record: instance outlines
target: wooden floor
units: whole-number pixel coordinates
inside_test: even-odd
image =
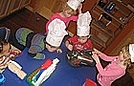
[[[0,19],[0,26],[5,26],[9,28],[10,30],[11,28],[14,33],[14,29],[15,30],[19,28],[25,27],[33,30],[36,32],[45,32],[45,27],[47,21],[49,21],[45,18],[41,16],[36,13],[33,13],[28,10],[24,8],[25,9],[23,9],[12,14],[7,17],[2,19],[1,21]]]
[[[36,13],[33,13],[26,9],[22,9],[22,10],[16,12],[12,14],[7,17],[2,19],[1,21],[0,19],[0,26],[3,27],[3,26],[8,28],[11,29],[13,36],[12,35],[11,43],[17,47],[23,50],[24,47],[22,46],[17,45],[15,38],[14,40],[14,35],[15,31],[19,28],[23,28],[23,27],[31,29],[35,32],[37,33],[40,32],[45,32],[45,25],[48,20],[44,18]],[[132,79],[130,75],[129,74],[128,72],[126,75],[119,79],[115,81],[112,85],[113,86],[134,86],[133,80]],[[103,63],[104,67],[106,64],[104,61]]]
[[[14,35],[15,31],[19,28],[28,28],[32,30],[37,33],[42,32],[44,33],[45,31],[45,27],[47,21],[49,21],[45,18],[41,16],[36,13],[32,13],[32,12],[24,8],[24,9],[18,11],[12,14],[7,17],[6,17],[1,20],[0,21],[0,27],[6,27],[10,29],[11,29],[12,36],[10,41],[11,41],[12,44],[22,50],[24,49],[24,47],[19,45],[18,44],[16,40],[14,39]]]

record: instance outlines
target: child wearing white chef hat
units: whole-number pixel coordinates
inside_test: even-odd
[[[49,24],[56,18],[60,19],[61,20],[65,23],[66,26],[67,28],[68,27],[68,26],[71,20],[72,21],[77,21],[78,17],[77,12],[78,9],[78,14],[80,14],[82,9],[82,4],[81,3],[85,0],[68,0],[67,2],[63,3],[63,5],[60,11],[53,14],[50,18],[46,25],[46,33],[48,33],[49,29],[48,28]],[[66,30],[67,30],[67,29],[66,27]]]
[[[59,48],[64,37],[64,36],[68,34],[65,29],[66,27],[64,23],[64,22],[59,19],[56,19],[54,20],[50,23],[48,27],[49,29],[48,36],[47,34],[46,40],[47,44],[52,45],[50,46],[47,45],[46,47],[50,50],[48,51],[52,51],[51,52],[57,49],[61,52],[60,48]]]
[[[126,70],[134,67],[131,66],[133,66],[132,64],[134,61],[134,44],[129,44],[124,46],[123,46],[120,51],[119,54],[114,56],[113,54],[113,56],[107,55],[100,51],[96,49],[94,49],[93,54],[92,56],[96,63],[96,67],[99,72],[98,71],[97,79],[100,85],[98,86],[102,85],[100,86],[111,86],[112,83],[116,80],[120,78],[126,74]],[[108,61],[109,63],[104,69],[99,58],[103,59],[104,61]],[[88,85],[83,85],[86,86],[90,86],[90,84]]]
[[[90,36],[90,25],[92,18],[88,10],[87,12],[79,14],[77,22],[77,35],[74,36],[70,38],[66,41],[66,47],[70,50],[72,51],[73,50],[81,51],[86,50],[91,50],[92,48],[92,43],[89,38]]]
[[[68,0],[67,4],[68,4],[75,12],[79,6],[83,1],[84,3],[84,0]]]
[[[47,36],[42,34],[36,33],[35,34],[32,30],[25,28],[20,28],[17,30],[15,35],[16,39],[20,44],[25,46],[29,48],[28,53],[30,56],[36,59],[44,59],[45,57],[44,53],[43,55],[42,52],[45,48],[46,49],[50,52],[52,52],[56,51],[60,53],[62,53],[62,49],[61,51],[60,46],[64,37],[64,36],[68,34],[65,29],[66,27],[65,23],[59,19],[57,19],[53,20],[50,24],[49,27],[48,27],[50,31],[49,32]]]

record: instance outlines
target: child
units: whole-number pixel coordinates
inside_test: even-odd
[[[74,36],[70,38],[65,42],[66,46],[70,51],[74,50],[81,51],[79,52],[86,50],[92,50],[92,44],[90,40],[89,41],[90,33],[89,35],[90,31],[90,26],[89,26],[92,19],[90,13],[87,11],[88,12],[79,14],[77,24],[77,35]]]
[[[17,30],[15,35],[18,42],[23,45],[29,48],[28,53],[31,56],[36,59],[44,59],[45,57],[43,53],[42,55],[42,51],[45,49],[46,49],[50,52],[52,52],[56,51],[62,53],[62,49],[61,51],[60,46],[65,35],[67,35],[67,32],[65,30],[66,26],[65,26],[64,22],[59,19],[56,19],[52,21],[49,25],[49,31],[46,37],[46,35],[38,34],[40,33],[35,34],[32,30],[25,28],[21,28]]]
[[[5,27],[0,27],[0,57],[4,56],[8,57],[7,56],[12,59],[13,59],[14,56],[15,58],[18,53],[19,55],[21,51],[11,45],[10,46],[9,40],[11,31],[9,31],[11,30]]]
[[[77,35],[74,36],[69,38],[65,43],[67,48],[69,51],[67,53],[67,57],[68,61],[72,66],[76,67],[80,67],[82,65],[90,66],[90,67],[95,65],[95,63],[92,58],[92,43],[89,38],[90,36],[90,26],[89,26],[92,19],[90,14],[87,10],[87,12],[79,14],[77,24]]]
[[[19,64],[12,60],[12,58],[17,57],[15,56],[21,53],[21,51],[17,50],[13,50],[9,42],[6,42],[2,40],[0,40],[0,73],[4,73],[2,72],[8,67],[9,70],[16,74],[19,78],[24,79],[24,78],[26,75],[26,73],[20,69],[22,69],[22,68]]]
[[[95,49],[94,48],[93,57],[96,62],[96,66],[98,70],[99,74],[98,72],[97,79],[98,81],[101,86],[111,86],[112,83],[117,79],[123,76],[124,75],[125,75],[127,67],[130,67],[131,66],[131,62],[134,62],[134,44],[130,44],[128,45],[123,47],[120,51],[119,55],[115,56],[108,56],[101,52]],[[104,68],[102,66],[100,62],[99,57],[104,60],[107,61],[108,61],[111,63],[108,65]]]
[[[77,16],[74,15],[76,15],[76,11],[78,8],[78,12],[81,13],[82,6],[81,2],[85,1],[83,0],[68,0],[68,2],[64,4],[64,5],[61,12],[57,13],[54,14],[49,20],[46,25],[46,32],[47,34],[49,29],[48,29],[50,22],[51,22],[55,19],[57,18],[61,20],[65,23],[66,27],[70,24],[68,23],[73,20],[74,21],[78,20],[77,19]]]

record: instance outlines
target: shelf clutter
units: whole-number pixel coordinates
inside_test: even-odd
[[[125,28],[126,25],[130,22],[133,17],[134,13],[134,1],[130,0],[98,0],[97,2],[91,10],[92,18],[93,16],[93,21],[91,25],[92,27],[92,38],[90,38],[96,42],[94,44],[98,46],[97,48],[101,50],[105,49],[110,42],[111,44],[111,42],[113,39],[115,37],[121,32],[123,28]]]

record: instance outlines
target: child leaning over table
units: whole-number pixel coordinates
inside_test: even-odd
[[[68,62],[72,65],[71,66],[75,67],[79,67],[84,66],[94,67],[95,63],[95,62],[92,57],[92,48],[93,46],[91,40],[89,39],[90,35],[90,23],[92,19],[90,14],[88,10],[87,12],[79,14],[78,16],[77,25],[77,35],[74,35],[74,36],[67,39],[65,43],[68,50],[67,53],[67,58]]]
[[[70,21],[77,21],[77,17],[78,18],[76,14],[77,12],[76,12],[78,8],[78,14],[79,13],[81,13],[82,5],[81,3],[85,0],[69,0],[65,3],[64,4],[62,7],[62,11],[60,12],[54,13],[53,15],[49,20],[46,25],[46,32],[47,34],[49,30],[48,27],[50,23],[51,22],[55,19],[57,18],[64,22],[67,28],[68,26]]]
[[[89,40],[90,34],[90,26],[89,26],[92,19],[90,14],[87,10],[87,12],[79,14],[77,22],[77,35],[74,36],[69,38],[65,43],[67,48],[71,51],[74,50],[81,51],[79,52],[86,50],[92,50],[92,43],[90,39]]]
[[[17,49],[15,50],[16,49],[12,49],[12,47],[9,42],[3,41],[5,40],[0,40],[0,73],[1,73],[8,67],[9,70],[16,74],[17,74],[18,77],[22,79],[25,79],[23,78],[27,75],[26,74],[25,72],[21,70],[22,68],[19,64],[12,60],[12,58],[16,57],[17,55],[21,53],[21,51]]]
[[[127,45],[123,47],[122,48],[117,56],[109,56],[96,49],[94,49],[93,56],[93,57],[96,62],[96,66],[98,70],[98,72],[97,79],[100,85],[103,86],[111,86],[112,83],[116,80],[125,75],[126,73],[127,68],[130,68],[131,67],[133,62],[134,62],[134,44],[131,44]],[[104,69],[102,66],[100,62],[100,61],[99,57],[100,58],[106,61],[110,62],[110,64],[108,64]]]
[[[56,51],[60,53],[62,53],[62,49],[61,51],[60,46],[64,37],[64,36],[68,34],[65,29],[66,27],[64,23],[64,22],[59,19],[56,19],[54,20],[50,23],[48,29],[49,27],[49,31],[47,35],[47,36],[42,34],[36,33],[35,34],[32,30],[25,28],[19,28],[16,32],[15,36],[18,42],[23,45],[29,48],[28,50],[28,54],[32,57],[36,59],[45,59],[45,55],[41,53],[43,52],[42,51],[46,49],[50,52],[52,52]]]

